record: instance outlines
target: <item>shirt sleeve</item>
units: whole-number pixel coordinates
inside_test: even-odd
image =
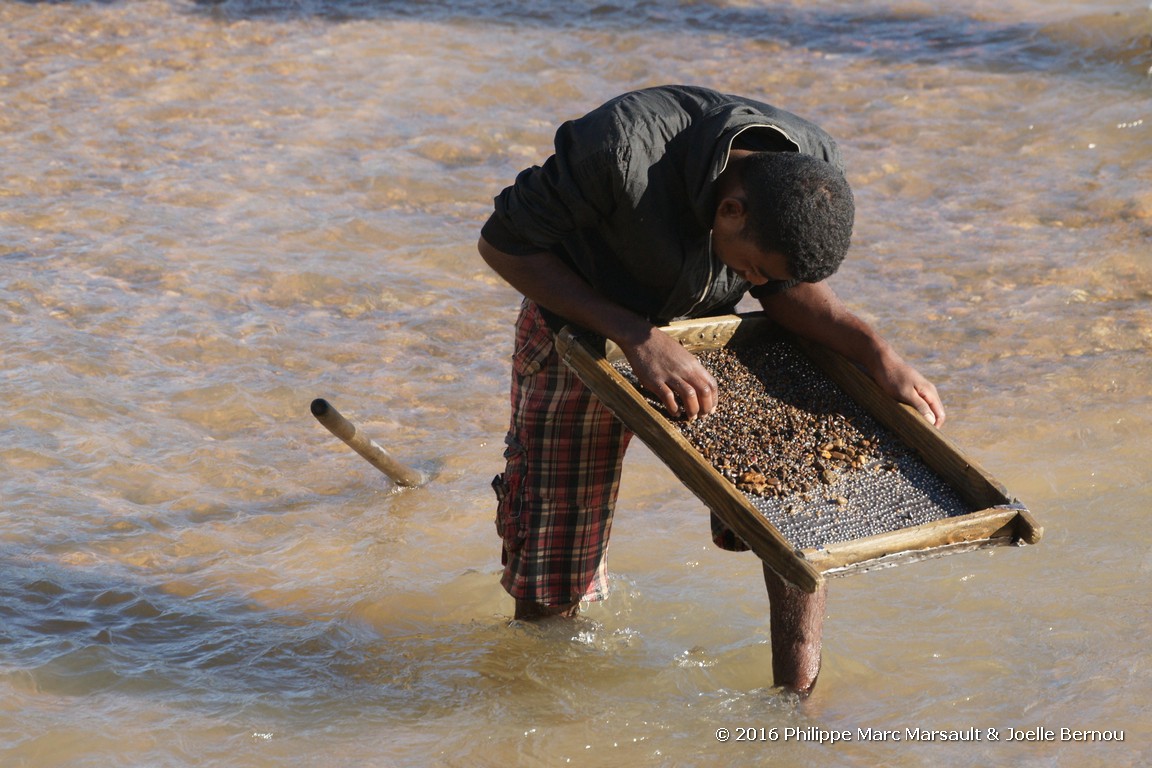
[[[485,241],[503,253],[515,256],[526,256],[541,252],[542,248],[528,241],[523,240],[513,231],[509,227],[505,218],[493,212],[481,230],[481,235]]]
[[[495,197],[494,210],[481,234],[494,246],[507,253],[520,255],[553,249],[578,230],[600,226],[611,217],[628,171],[628,145],[613,140],[613,133],[590,114],[583,119],[566,123],[557,132],[554,154],[541,166],[534,166],[521,172],[514,183]]]
[[[754,286],[748,291],[749,295],[756,299],[760,299],[779,294],[784,292],[793,287],[801,282],[800,280],[788,280],[786,281],[771,281],[762,285]]]

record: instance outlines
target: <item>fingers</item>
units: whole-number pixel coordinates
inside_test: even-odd
[[[910,399],[910,402],[916,409],[929,423],[934,425],[938,428],[942,426],[946,417],[943,405],[935,387],[929,382],[925,381],[914,388],[915,398]]]
[[[691,421],[699,416],[710,414],[716,408],[718,387],[714,379],[705,371],[706,378],[693,384],[685,380],[678,380],[665,384],[659,394],[660,398],[670,414],[675,416],[682,415]]]
[[[920,410],[927,420],[938,428],[944,425],[946,414],[942,403],[933,386],[929,384],[930,391],[920,393],[928,410]]]
[[[656,390],[656,393],[661,400],[668,413],[675,417],[680,411],[680,406],[675,392],[669,386],[665,385]]]
[[[685,416],[690,420],[694,420],[697,416],[710,414],[714,410],[716,403],[716,385],[709,380],[694,386],[685,382],[680,392],[681,402]]]
[[[703,414],[709,414],[713,412],[718,402],[718,386],[713,382],[704,383],[697,395],[700,406],[700,412]]]

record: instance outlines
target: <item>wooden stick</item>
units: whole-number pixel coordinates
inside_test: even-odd
[[[364,435],[333,406],[323,398],[317,398],[311,402],[311,412],[321,424],[379,470],[401,487],[416,487],[424,483],[426,479],[423,474],[398,462],[374,441]]]

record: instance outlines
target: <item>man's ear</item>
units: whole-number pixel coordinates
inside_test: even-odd
[[[717,215],[724,217],[743,217],[746,213],[746,206],[744,200],[737,197],[729,196],[722,199],[719,203],[717,210]]]

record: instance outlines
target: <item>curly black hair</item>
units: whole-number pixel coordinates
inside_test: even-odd
[[[794,278],[809,283],[819,282],[833,274],[840,266],[849,248],[854,219],[854,199],[849,185],[840,169],[824,160],[795,152],[760,152],[747,156],[739,168],[748,208],[748,221],[743,235],[763,250],[783,254]]]

